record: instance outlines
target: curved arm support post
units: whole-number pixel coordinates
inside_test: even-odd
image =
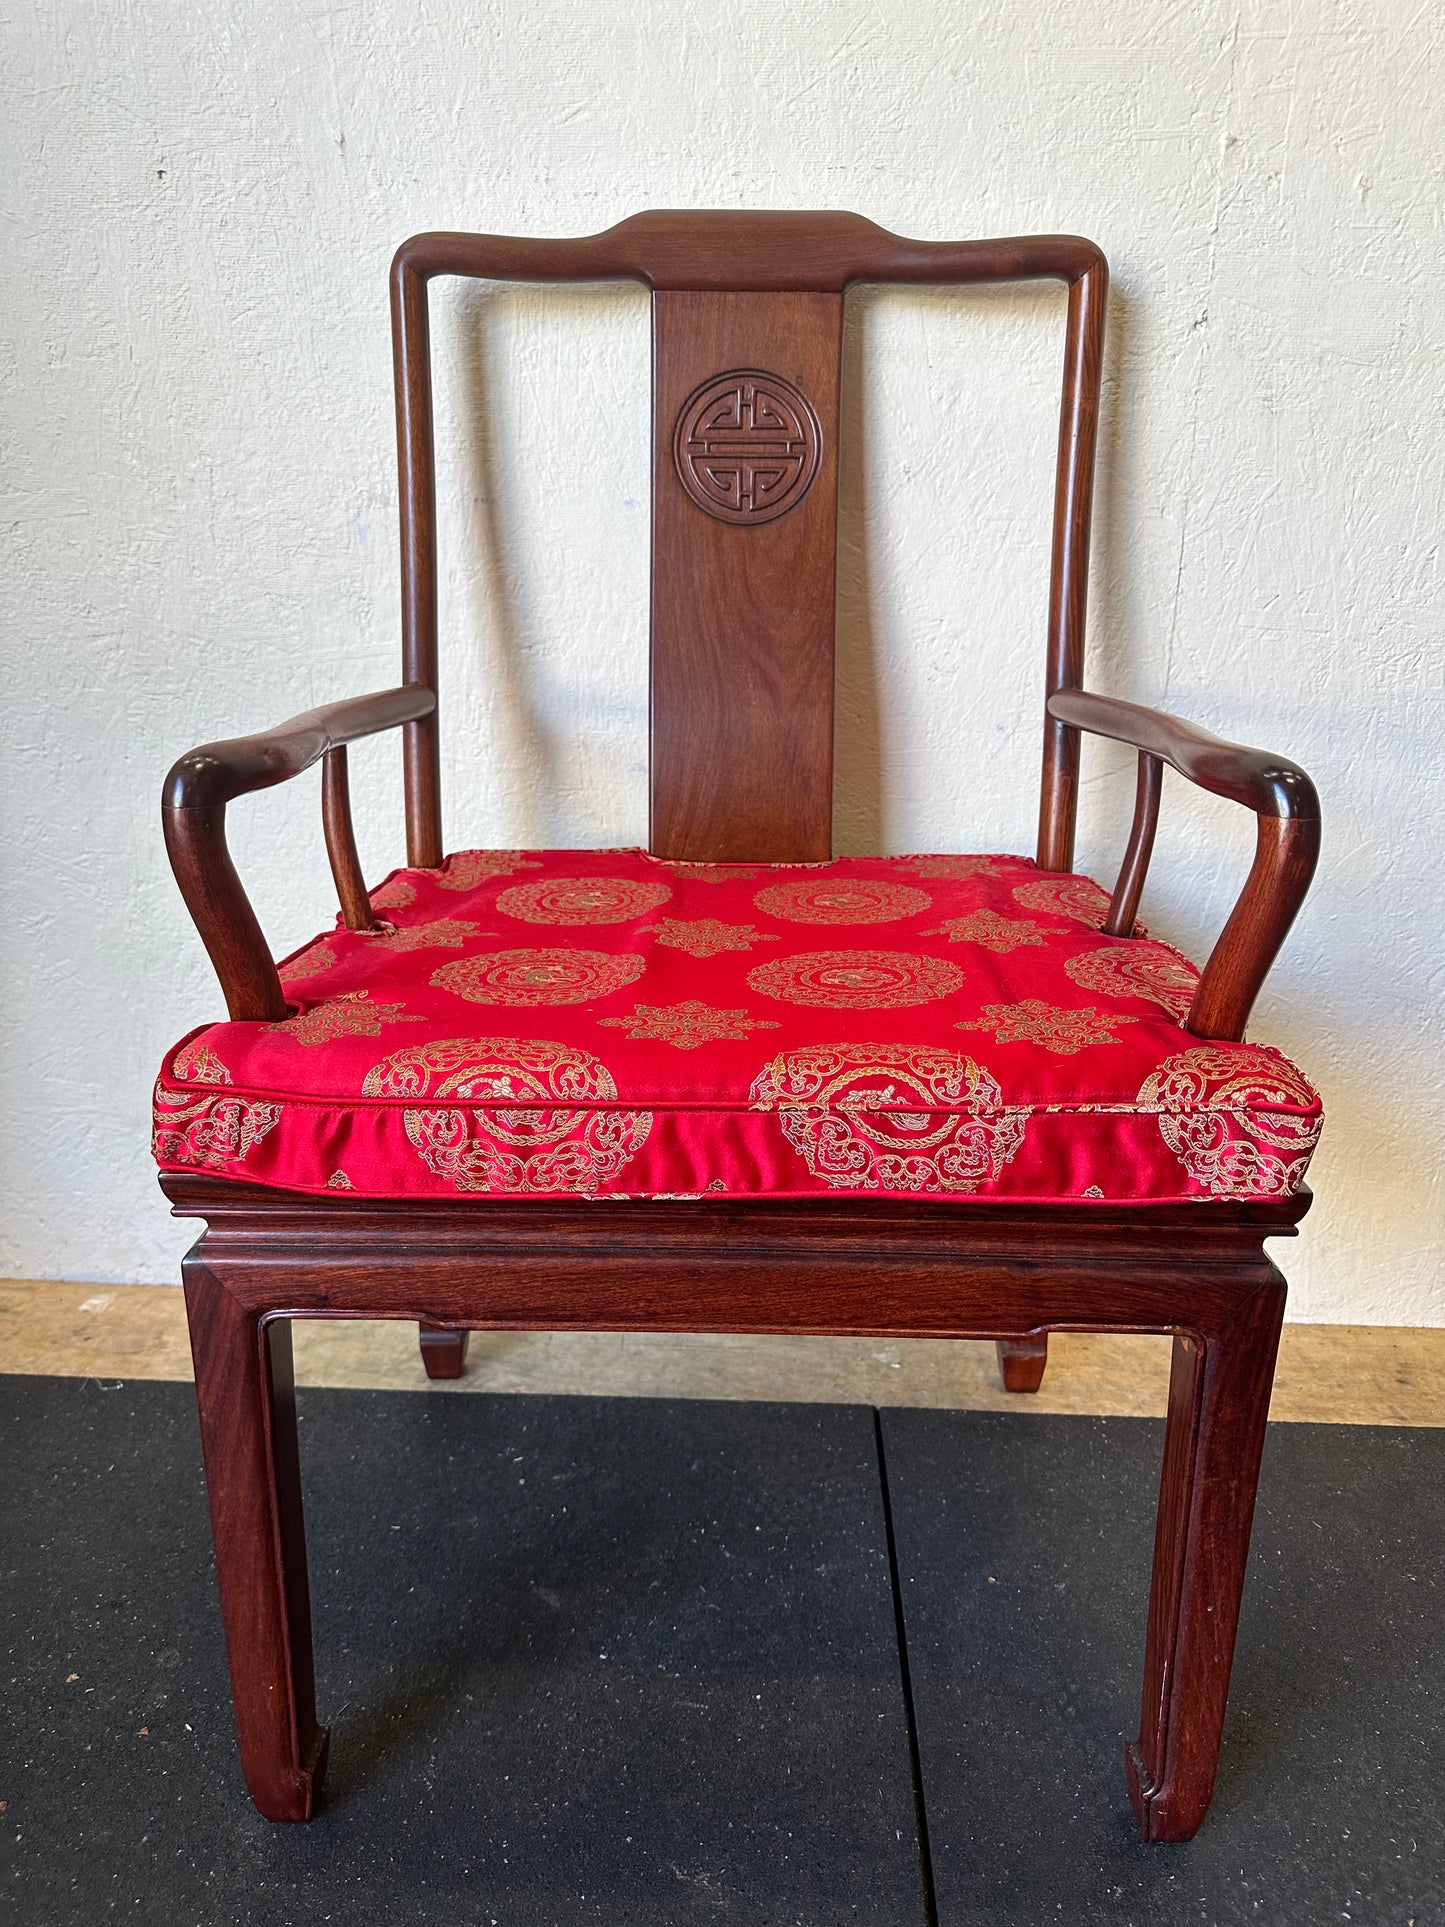
[[[178,760],[167,776],[162,795],[162,817],[167,849],[180,891],[218,975],[231,1019],[280,1021],[287,1009],[271,952],[230,856],[225,833],[226,806],[233,798],[286,781],[351,741],[430,715],[436,701],[430,688],[412,685],[329,705],[301,714],[267,732],[203,745]],[[329,769],[325,801],[327,841],[342,898],[343,910],[352,928],[361,904],[346,899],[361,889],[342,765]]]
[[[1131,744],[1140,751],[1140,786],[1133,833],[1105,928],[1107,934],[1124,934],[1132,925],[1152,841],[1158,794],[1150,802],[1149,786],[1157,786],[1157,764],[1166,763],[1198,786],[1254,810],[1258,820],[1256,853],[1247,881],[1207,961],[1186,1021],[1189,1030],[1202,1038],[1241,1039],[1254,1001],[1307,893],[1317,862],[1321,830],[1318,796],[1309,775],[1288,759],[1224,740],[1168,713],[1079,690],[1063,690],[1048,698],[1048,714],[1073,728]],[[1146,764],[1156,763],[1154,778],[1146,776]]]

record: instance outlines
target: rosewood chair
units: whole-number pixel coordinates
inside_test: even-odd
[[[584,240],[422,234],[401,246],[391,275],[402,508],[403,678],[399,688],[319,708],[263,734],[198,748],[170,771],[162,816],[175,875],[222,984],[231,1021],[194,1030],[168,1058],[156,1088],[156,1154],[173,1208],[207,1222],[184,1267],[201,1427],[241,1759],[255,1805],[273,1820],[309,1817],[329,1739],[316,1717],[290,1348],[293,1317],[392,1317],[418,1321],[429,1364],[457,1370],[469,1329],[586,1329],[953,1336],[999,1340],[1010,1385],[1036,1386],[1051,1328],[1174,1334],[1139,1739],[1127,1752],[1128,1791],[1147,1840],[1185,1840],[1202,1822],[1213,1788],[1285,1287],[1262,1245],[1302,1218],[1319,1100],[1279,1053],[1241,1041],[1253,1000],[1310,883],[1320,834],[1314,788],[1296,765],[1081,687],[1091,496],[1108,269],[1097,247],[1071,236],[944,244],[905,241],[851,214],[651,213]],[[975,283],[1046,277],[1068,288],[1043,714],[1043,776],[1037,857],[832,858],[830,820],[840,342],[845,291],[854,282]],[[652,288],[651,832],[648,851],[445,853],[439,810],[436,525],[427,284],[441,274],[534,282],[634,278]],[[1166,765],[1257,814],[1254,867],[1202,973],[1135,925]],[[226,804],[316,764],[340,921],[277,969],[226,850]],[[1136,816],[1113,895],[1071,872],[1082,732],[1138,749]],[[347,806],[347,744],[392,727],[402,730],[408,864],[367,893]]]

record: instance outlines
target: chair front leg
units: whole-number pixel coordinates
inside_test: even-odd
[[[192,1257],[185,1265],[185,1286],[219,1594],[226,1637],[237,1737],[246,1784],[257,1808],[269,1820],[309,1820],[324,1772],[329,1734],[316,1720],[310,1619],[289,1320],[268,1321],[236,1301],[210,1266]]]
[[[1182,1842],[1193,1837],[1208,1810],[1215,1781],[1285,1294],[1283,1277],[1271,1265],[1272,1280],[1241,1299],[1239,1314],[1220,1334],[1175,1337],[1149,1612],[1140,1738],[1127,1754],[1128,1789],[1144,1839]]]

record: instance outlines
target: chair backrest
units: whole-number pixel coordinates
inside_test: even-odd
[[[904,240],[851,213],[653,212],[636,215],[598,236],[559,241],[434,232],[413,237],[396,254],[392,274],[401,511],[404,680],[436,688],[437,604],[435,486],[427,285],[437,275],[521,281],[639,279],[653,290],[650,849],[672,860],[812,861],[831,856],[836,520],[843,295],[850,282],[972,283],[1055,277],[1069,286],[1044,697],[1081,683],[1092,485],[1107,280],[1105,259],[1093,243],[1068,235],[943,244]],[[1079,732],[1046,717],[1038,861],[1051,870],[1072,865]],[[408,862],[422,868],[442,861],[437,714],[405,726]]]

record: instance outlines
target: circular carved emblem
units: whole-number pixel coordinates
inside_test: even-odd
[[[754,899],[757,908],[777,918],[796,922],[861,924],[889,921],[917,914],[931,907],[931,898],[923,891],[884,881],[848,877],[795,880],[768,886],[757,892]]]
[[[509,916],[530,922],[564,924],[613,923],[633,919],[669,900],[672,894],[668,884],[611,877],[557,877],[509,887],[498,894],[497,909]]]
[[[931,1002],[957,989],[964,982],[964,973],[951,963],[910,953],[861,950],[817,952],[775,959],[747,973],[751,988],[789,1003],[822,1008],[900,1008]]]
[[[822,452],[822,432],[812,405],[795,385],[776,375],[756,370],[735,370],[713,377],[694,392],[678,416],[674,443],[675,465],[683,487],[699,508],[721,521],[751,525],[764,524],[788,512],[804,499],[816,475]]]
[[[577,1004],[604,996],[636,980],[646,967],[643,957],[632,955],[613,955],[582,949],[512,949],[461,959],[434,972],[431,983],[474,1002],[513,1005]]]

